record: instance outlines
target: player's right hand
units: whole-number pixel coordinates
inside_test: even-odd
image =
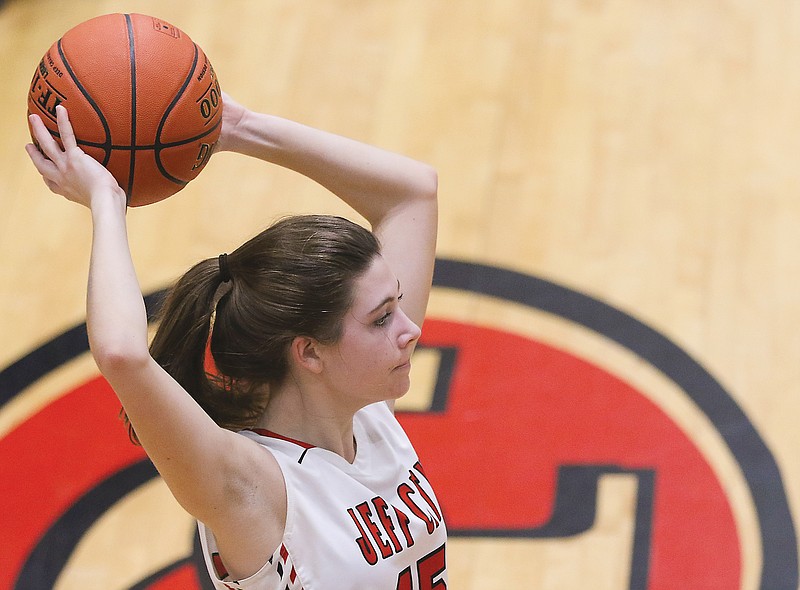
[[[69,200],[91,208],[93,199],[98,198],[108,199],[110,194],[125,203],[125,193],[108,170],[78,146],[66,109],[60,104],[56,109],[58,127],[63,149],[51,135],[38,115],[30,115],[30,121],[34,137],[38,145],[26,144],[26,150],[34,165],[51,191],[65,197]]]

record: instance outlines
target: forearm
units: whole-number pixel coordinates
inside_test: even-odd
[[[331,191],[361,214],[375,227],[396,207],[416,200],[434,198],[436,193],[436,174],[432,168],[410,158],[363,143],[274,116],[248,112],[238,123],[231,148],[238,152],[273,163],[305,175]]]
[[[124,194],[103,194],[96,198],[91,208],[93,231],[87,300],[87,323],[90,345],[94,356],[102,371],[113,370],[123,365],[143,362],[148,358],[147,335],[147,319],[142,296],[132,261],[128,243],[125,216]]]
[[[236,481],[246,488],[249,476],[241,466],[238,437],[218,427],[192,397],[151,357],[148,349],[147,318],[127,239],[124,196],[106,194],[92,202],[93,236],[87,302],[87,317],[90,346],[98,366],[120,400],[141,444],[176,498],[192,515],[210,521],[219,517],[217,509],[225,502],[236,502],[240,498],[230,495],[229,481]]]

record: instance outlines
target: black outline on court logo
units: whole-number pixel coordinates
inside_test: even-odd
[[[581,325],[622,345],[656,368],[678,385],[713,423],[741,468],[758,516],[762,550],[761,588],[765,590],[796,590],[798,586],[797,538],[779,467],[764,441],[734,400],[708,372],[685,352],[664,336],[630,316],[600,301],[543,279],[504,269],[457,260],[437,259],[433,286],[481,294],[531,307]],[[51,587],[81,536],[105,510],[123,495],[157,475],[149,461],[143,461],[116,474],[89,492],[46,531],[37,547],[29,557],[14,588],[18,590]],[[41,377],[89,349],[85,324],[67,331],[0,372],[0,408]],[[204,567],[196,547],[193,556],[156,575],[161,576],[193,560],[201,574]],[[163,291],[145,297],[148,315],[152,316],[163,296]],[[484,534],[502,537],[503,531],[462,531],[461,535]],[[144,588],[158,577],[150,577],[130,590]],[[202,584],[205,589],[205,577],[201,575]]]

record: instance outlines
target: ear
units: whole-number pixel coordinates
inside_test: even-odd
[[[322,360],[319,349],[320,345],[315,339],[305,336],[296,336],[290,346],[290,355],[293,361],[297,366],[305,369],[313,373],[320,373],[323,368]]]

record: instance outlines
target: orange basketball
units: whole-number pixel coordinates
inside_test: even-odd
[[[137,14],[107,14],[84,22],[67,31],[45,54],[34,74],[28,97],[28,113],[39,114],[52,135],[58,138],[55,109],[59,103],[66,107],[80,147],[108,168],[126,192],[130,206],[146,205],[167,198],[180,190],[201,172],[208,160],[221,128],[222,99],[218,81],[206,54],[180,29],[158,18]]]

